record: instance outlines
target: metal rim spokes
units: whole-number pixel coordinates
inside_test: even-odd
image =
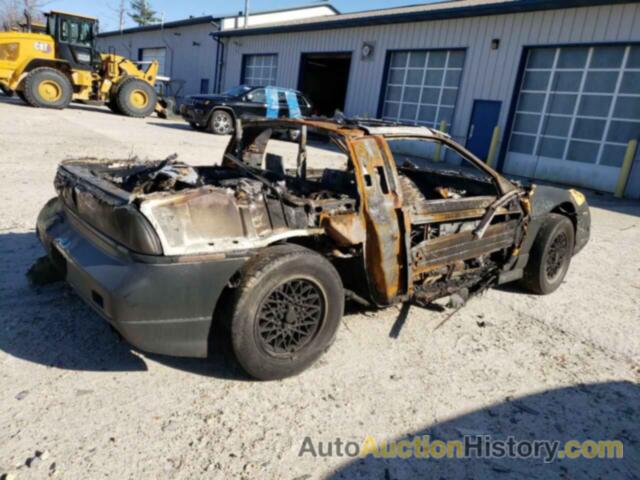
[[[229,131],[231,125],[228,116],[224,114],[215,114],[214,119],[214,128],[217,133],[225,133]]]
[[[323,293],[318,286],[307,280],[298,279],[289,281],[277,287],[265,298],[258,312],[257,331],[258,337],[267,352],[276,355],[291,354],[300,351],[317,333],[322,323],[325,313],[325,302]]]
[[[559,233],[553,240],[549,248],[545,269],[547,277],[550,281],[555,280],[562,270],[569,250],[569,242],[566,233]]]

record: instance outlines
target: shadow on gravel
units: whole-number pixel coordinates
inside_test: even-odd
[[[617,440],[623,443],[624,459],[558,459],[547,464],[541,459],[422,459],[384,459],[371,456],[351,461],[327,478],[334,479],[418,479],[481,478],[528,479],[533,478],[548,479],[603,478],[640,479],[640,386],[629,382],[610,382],[601,384],[581,385],[546,391],[515,399],[507,397],[503,403],[479,410],[411,432],[397,440],[412,440],[429,435],[431,441],[462,440],[463,436],[475,437],[489,435],[495,440],[507,440],[510,436],[517,442],[529,440],[547,440],[563,442],[571,440]],[[378,445],[386,438],[375,438]],[[383,432],[371,432],[373,436]]]
[[[109,107],[98,105],[92,105],[80,103],[71,103],[67,108],[73,110],[78,110],[87,111],[106,114],[117,115],[108,108]]]
[[[150,125],[180,130],[184,130],[203,133],[212,134],[209,132],[196,130],[192,128],[189,124],[185,123],[181,123],[181,120],[174,121],[168,120],[163,121],[153,122],[147,123]]]
[[[0,92],[0,105],[1,103],[10,104],[15,104],[22,105],[26,107],[27,105],[21,100],[16,96],[9,97]]]
[[[43,255],[43,250],[34,233],[0,233],[0,349],[15,358],[61,369],[85,371],[109,371],[113,372],[146,371],[147,366],[143,357],[133,352],[133,347],[120,338],[107,322],[82,301],[65,282],[61,282],[41,287],[30,287],[25,274],[36,259]],[[197,374],[227,379],[246,379],[242,372],[225,357],[225,353],[220,350],[213,352],[211,359],[186,359],[144,354],[143,355],[170,367]]]

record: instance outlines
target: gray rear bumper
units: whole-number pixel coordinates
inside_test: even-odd
[[[246,257],[194,259],[159,257],[142,257],[131,253],[101,236],[67,212],[63,212],[58,204],[49,202],[39,216],[37,229],[39,237],[53,262],[66,272],[66,280],[81,298],[116,328],[127,341],[143,351],[176,356],[203,357],[207,355],[213,314],[219,297],[233,275],[246,262]]]

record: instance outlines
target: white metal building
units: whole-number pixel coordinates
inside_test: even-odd
[[[181,88],[179,94],[183,96],[199,93],[211,93],[218,92],[220,79],[216,72],[221,72],[217,65],[223,61],[221,50],[217,41],[210,35],[215,32],[230,30],[244,27],[245,17],[240,13],[234,16],[208,16],[196,17],[160,24],[101,33],[98,40],[98,46],[103,52],[114,51],[119,54],[144,63],[156,59],[160,62],[159,75],[171,78]],[[289,21],[330,16],[339,13],[333,6],[313,4],[293,8],[251,13],[248,23],[249,27],[276,22]]]
[[[495,127],[500,127],[499,169],[509,174],[613,192],[621,177],[626,181],[626,196],[640,199],[640,154],[636,151],[628,181],[622,163],[632,152],[629,142],[640,138],[640,3],[636,1],[560,0],[460,0],[447,2],[292,21],[218,33],[226,52],[221,85],[226,88],[240,83],[273,82],[280,86],[298,88],[309,94],[323,114],[340,108],[348,115],[378,117],[438,127],[445,121],[448,132],[484,159],[487,155]]]

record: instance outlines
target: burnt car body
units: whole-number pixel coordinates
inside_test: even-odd
[[[373,122],[282,119],[239,123],[219,166],[191,167],[171,159],[160,162],[67,161],[60,165],[55,182],[58,195],[47,204],[38,218],[37,233],[54,264],[64,271],[68,283],[133,345],[147,352],[204,358],[210,338],[230,332],[236,357],[249,374],[261,379],[279,378],[297,373],[315,361],[332,344],[347,298],[378,308],[409,301],[429,302],[465,289],[473,290],[519,280],[536,293],[550,293],[562,283],[572,256],[584,247],[590,236],[590,212],[584,196],[576,191],[543,186],[522,187],[505,179],[443,133],[423,127],[407,127]],[[266,150],[274,131],[291,128],[300,132],[295,164],[287,168],[282,158]],[[311,134],[324,139],[347,159],[343,168],[316,168],[308,154]]]
[[[218,95],[191,95],[180,108],[181,116],[195,129],[209,131],[218,134],[225,135],[232,133],[236,119],[285,118],[291,118],[306,117],[312,115],[312,105],[309,99],[303,94],[296,90],[274,87],[256,87],[241,85]]]

